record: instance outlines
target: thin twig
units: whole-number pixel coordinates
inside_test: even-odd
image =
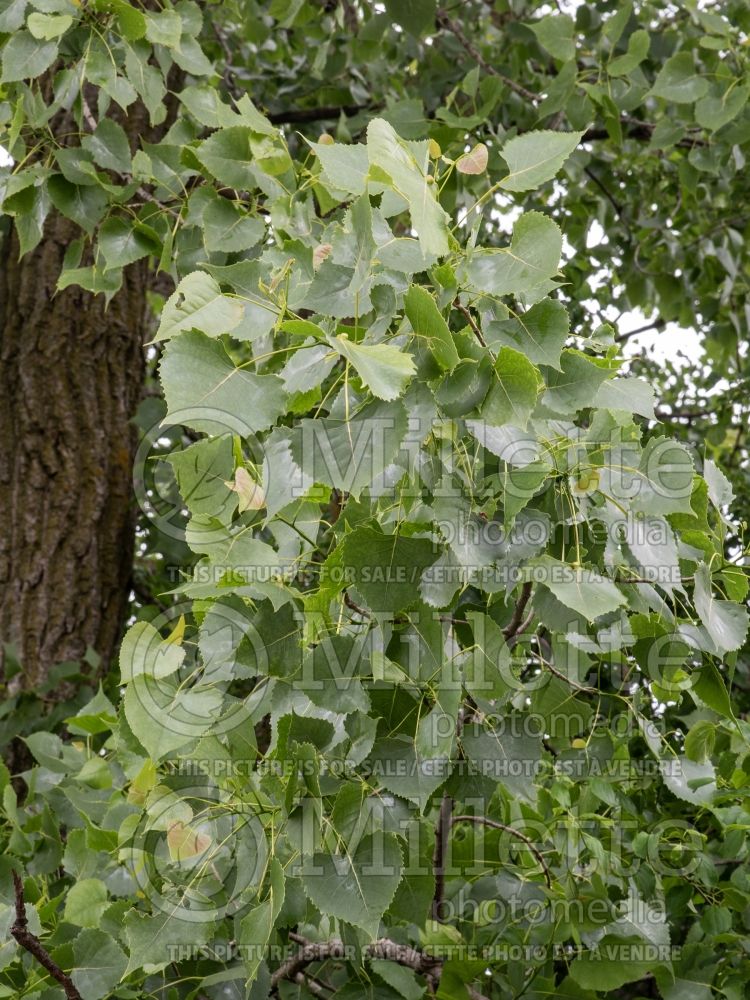
[[[17,871],[12,871],[15,894],[15,921],[10,929],[10,934],[20,946],[30,953],[49,973],[62,987],[68,1000],[84,1000],[72,980],[53,960],[40,941],[28,928],[28,923],[23,892],[23,882]]]
[[[497,70],[492,64],[488,62],[464,32],[460,23],[449,17],[445,9],[439,8],[436,15],[438,24],[452,33],[462,47],[477,63],[486,73],[498,78],[513,91],[533,104],[537,104],[540,98],[521,84]]]
[[[543,871],[547,885],[550,889],[552,886],[551,874],[542,854],[530,839],[524,834],[512,827],[484,816],[459,815],[453,817],[452,823],[466,822],[483,825],[503,831],[515,837],[524,843],[534,855]]]
[[[91,131],[94,132],[97,127],[97,123],[83,94],[81,94],[81,101],[83,117]]]
[[[548,659],[540,657],[542,663],[554,676],[566,683],[574,689],[583,693],[592,694],[598,694],[597,689],[586,685],[583,685],[571,678],[554,666]]]
[[[531,582],[524,583],[519,597],[516,603],[513,614],[509,623],[503,630],[506,642],[517,635],[521,634],[530,624],[531,618],[524,619],[524,612],[531,596],[532,588]]]
[[[594,173],[587,165],[583,170],[589,178],[603,193],[614,209],[618,217],[622,218],[623,214],[623,208],[600,179]]]
[[[468,308],[456,300],[454,303],[454,307],[463,315],[481,345],[486,348],[487,346],[482,333],[472,316]]]
[[[232,61],[233,53],[225,34],[212,17],[211,22],[214,33],[223,51],[225,58],[225,66],[223,74],[223,79],[228,91],[235,99],[239,99],[241,92],[236,83],[236,74],[232,66]]]
[[[345,605],[350,609],[364,618],[371,618],[369,611],[361,607],[353,601],[348,592],[349,591],[344,591],[343,596]]]

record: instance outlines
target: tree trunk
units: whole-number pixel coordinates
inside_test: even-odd
[[[13,644],[23,670],[21,685],[28,690],[43,682],[55,663],[80,659],[91,646],[107,665],[114,653],[125,616],[133,557],[135,511],[131,475],[137,433],[130,422],[142,393],[147,316],[145,265],[132,265],[125,273],[122,289],[109,304],[76,286],[55,293],[65,249],[80,233],[72,223],[54,212],[48,219],[40,246],[19,261],[16,234],[6,238],[0,251],[0,507],[0,641]]]

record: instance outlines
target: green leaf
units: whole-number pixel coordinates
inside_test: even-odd
[[[624,498],[630,499],[632,510],[648,514],[667,514],[677,512],[692,514],[691,500],[694,475],[691,456],[685,447],[676,441],[665,437],[656,438],[651,437],[642,452],[638,470],[623,469],[625,482],[618,484],[618,490]],[[627,466],[631,464],[626,455],[624,461]]]
[[[712,591],[711,572],[704,562],[697,569],[695,574],[694,603],[701,620],[717,651],[720,656],[738,649],[743,645],[747,633],[749,619],[747,610],[740,604],[715,598]]]
[[[58,38],[67,32],[73,23],[73,18],[66,14],[44,14],[34,12],[27,18],[27,27],[34,38],[41,40],[50,40]]]
[[[704,462],[703,475],[708,488],[708,496],[718,511],[734,502],[734,492],[730,481],[711,459],[707,458]]]
[[[641,378],[612,378],[603,382],[597,392],[593,403],[595,407],[603,408],[638,414],[653,420],[655,416],[654,409],[655,397],[653,388]]]
[[[102,997],[110,995],[122,978],[128,963],[127,956],[111,936],[100,929],[83,930],[73,942],[74,967],[71,973],[71,979],[84,1000],[98,1000]]]
[[[160,377],[168,409],[167,423],[179,423],[197,430],[212,433],[230,431],[247,433],[266,429],[272,425],[285,410],[287,398],[281,379],[275,375],[257,375],[241,367],[236,367],[221,344],[198,332],[188,332],[170,341],[164,352],[160,366]]]
[[[570,322],[567,310],[561,302],[548,298],[544,298],[522,314],[518,314],[505,321],[497,321],[489,324],[486,333],[487,345],[496,350],[499,345],[515,348],[536,364],[542,364],[560,370],[560,356],[568,335]]]
[[[708,92],[709,84],[705,75],[696,70],[693,54],[688,51],[681,51],[668,59],[660,69],[650,93],[672,103],[692,103],[704,97]]]
[[[50,200],[57,210],[80,226],[84,231],[91,235],[108,207],[108,198],[105,191],[97,187],[71,184],[63,175],[56,174],[49,178],[47,188]]]
[[[162,72],[156,65],[151,64],[148,60],[151,49],[149,45],[126,47],[125,67],[128,80],[148,110],[152,124],[161,123],[166,113],[164,102],[166,89]]]
[[[482,249],[476,251],[458,268],[457,278],[475,290],[498,296],[527,293],[531,291],[554,276],[557,272],[562,248],[562,233],[556,224],[546,216],[536,212],[525,212],[515,225],[510,247],[498,250]]]
[[[434,30],[437,7],[437,0],[385,0],[385,7],[388,14],[392,19],[416,37]]]
[[[370,959],[370,965],[373,971],[401,996],[407,1000],[421,1000],[425,994],[424,987],[413,971],[392,961],[381,959]]]
[[[418,587],[423,569],[434,561],[437,553],[431,541],[397,535],[387,535],[364,524],[346,536],[343,542],[343,563],[347,577],[372,611],[398,611],[413,605],[419,598]]]
[[[279,137],[279,131],[277,126],[273,125],[271,121],[259,111],[246,92],[240,98],[236,103],[237,113],[241,116],[243,123],[249,126],[255,133],[275,138]]]
[[[341,143],[326,144],[310,142],[311,147],[320,161],[325,180],[336,190],[356,196],[361,196],[367,189],[367,178],[369,166],[368,148],[363,144],[348,145]]]
[[[296,464],[312,482],[322,483],[358,496],[364,488],[373,483],[398,456],[400,447],[408,428],[407,414],[401,402],[391,403],[372,401],[348,419],[337,417],[305,419],[291,433],[291,452]]]
[[[233,252],[245,250],[256,245],[265,235],[265,225],[262,219],[250,215],[239,206],[223,198],[217,198],[208,205],[203,215],[204,239],[206,249],[210,252],[214,251]]]
[[[734,119],[745,106],[750,95],[750,86],[744,85],[736,86],[732,85],[720,96],[708,95],[697,102],[695,109],[695,117],[697,124],[711,131],[716,131]]]
[[[589,621],[613,612],[626,603],[625,597],[611,581],[605,578],[593,567],[574,566],[548,556],[544,556],[534,560],[534,565],[545,572],[541,582],[567,607],[582,615]]]
[[[547,390],[543,397],[544,405],[559,415],[574,415],[578,410],[596,405],[595,400],[599,388],[612,372],[605,360],[591,358],[576,350],[565,350],[561,357],[559,370],[549,372],[547,376]]]
[[[416,369],[412,356],[397,348],[386,344],[364,345],[350,341],[346,333],[331,339],[332,346],[353,365],[362,381],[379,398],[388,401],[394,400],[403,394]]]
[[[168,754],[205,734],[215,723],[223,702],[223,696],[219,690],[209,687],[183,690],[173,678],[159,680],[146,673],[136,676],[128,685],[123,702],[126,719],[133,733],[153,761],[158,762]]]
[[[413,285],[404,297],[404,304],[406,315],[416,335],[426,340],[430,351],[437,362],[444,370],[452,371],[460,359],[450,330],[432,295],[424,287]]]
[[[639,961],[635,957],[638,947],[646,951],[642,942],[636,945],[620,939],[605,937],[594,950],[585,953],[576,959],[570,966],[570,977],[580,987],[597,991],[606,991],[615,990],[627,983],[639,981],[648,972],[652,969],[654,962],[650,959]]]
[[[101,880],[94,878],[77,881],[69,890],[65,901],[64,919],[68,922],[84,928],[95,928],[99,925],[102,915],[109,905],[108,894],[106,886]]]
[[[134,223],[121,218],[111,217],[100,226],[98,233],[98,244],[106,262],[105,271],[126,266],[150,254],[159,256],[161,249],[157,242],[145,233]]]
[[[210,337],[216,337],[233,331],[243,319],[244,311],[241,300],[222,293],[218,283],[209,275],[202,271],[195,271],[182,279],[173,293],[167,300],[162,311],[158,330],[154,339],[158,341],[165,340],[185,331],[197,330]]]
[[[131,172],[132,167],[130,146],[126,135],[121,125],[109,118],[103,118],[98,124],[94,132],[90,135],[84,136],[81,141],[82,147],[90,153],[96,163],[103,168],[123,174]]]
[[[511,524],[516,515],[529,503],[537,491],[550,475],[551,469],[545,462],[533,462],[520,468],[507,467],[503,477],[503,502],[504,522],[507,528]]]
[[[623,534],[628,547],[633,557],[639,574],[671,592],[675,586],[682,588],[677,546],[673,531],[665,519],[654,515],[637,517],[629,516],[622,521]]]
[[[156,912],[152,915],[147,915],[131,909],[125,916],[124,933],[130,955],[125,976],[145,967],[150,971],[162,969],[174,961],[174,957],[181,949],[189,954],[209,941],[214,933],[214,922],[207,913],[206,920],[187,921],[172,913]]]
[[[270,889],[268,898],[250,910],[240,921],[238,939],[245,966],[246,978],[246,986],[250,985],[257,977],[260,965],[265,955],[274,925],[283,905],[285,896],[285,881],[284,870],[277,858],[272,858],[270,864]]]
[[[4,44],[2,58],[2,73],[0,83],[8,83],[38,77],[50,67],[58,55],[58,42],[52,41],[41,44],[28,30],[21,30],[14,33],[10,39]]]
[[[581,140],[584,132],[573,132],[569,133],[549,130],[540,130],[525,133],[510,140],[501,148],[500,153],[508,165],[510,173],[500,181],[500,187],[508,191],[520,192],[534,189],[554,177]]]
[[[158,11],[146,11],[144,15],[146,23],[146,38],[154,44],[160,44],[170,48],[175,48],[179,45],[182,32],[182,21],[177,11],[166,9]]]
[[[494,366],[495,378],[480,410],[482,418],[495,427],[509,422],[522,429],[526,427],[529,417],[536,404],[539,390],[542,383],[538,371],[522,353],[504,346],[499,352]]]
[[[119,657],[121,683],[128,683],[137,676],[145,674],[158,679],[169,676],[179,670],[185,658],[185,650],[181,645],[163,638],[157,630],[148,622],[140,621],[131,626],[122,640]]]
[[[647,31],[643,29],[637,29],[628,38],[627,52],[612,59],[607,65],[607,71],[610,76],[622,76],[630,73],[639,66],[648,53],[650,45],[650,37]]]
[[[181,496],[192,514],[210,516],[228,524],[238,504],[238,494],[226,484],[232,481],[235,471],[234,443],[232,435],[226,434],[215,438],[197,441],[184,450],[166,456],[166,460],[173,468]]]
[[[422,250],[427,255],[443,256],[448,253],[448,216],[437,201],[434,184],[428,183],[430,162],[428,142],[414,143],[401,139],[390,124],[380,117],[370,121],[367,131],[367,148],[372,178],[374,168],[378,169],[377,180],[387,180],[408,204],[413,226],[417,233]]]
[[[713,766],[709,761],[699,764],[692,761],[685,756],[668,755],[660,760],[660,767],[664,784],[673,794],[684,801],[700,806],[709,804],[713,798],[717,788],[715,771]]]
[[[517,718],[500,716],[496,718],[497,729],[471,722],[465,728],[462,742],[466,755],[479,771],[504,787],[515,799],[527,802],[536,802],[537,790],[533,782],[541,763],[542,753],[541,738],[524,731]]]
[[[201,143],[195,154],[200,162],[219,183],[239,190],[255,188],[255,176],[252,169],[252,131],[244,126],[234,126],[219,130]]]
[[[124,38],[129,41],[136,41],[144,37],[146,32],[146,20],[144,14],[125,0],[108,0],[115,16],[119,30]]]
[[[368,836],[361,840],[355,852],[350,855],[333,855],[326,853],[316,853],[303,873],[302,881],[306,895],[317,909],[338,919],[362,928],[371,940],[376,938],[380,919],[392,900],[401,879],[402,869],[402,857],[398,839],[393,834],[385,833],[376,837]]]
[[[716,735],[716,726],[708,720],[700,720],[691,727],[685,738],[685,753],[690,760],[700,764],[710,759],[714,747]]]
[[[575,57],[575,21],[567,14],[554,13],[527,25],[534,33],[540,45],[555,58],[563,61],[567,61]]]
[[[9,34],[18,31],[24,23],[27,4],[27,0],[1,0],[0,5],[0,32]]]

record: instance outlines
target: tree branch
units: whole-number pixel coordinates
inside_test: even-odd
[[[652,329],[659,330],[663,329],[666,324],[664,320],[660,318],[649,322],[633,330],[618,334],[615,338],[616,343],[623,343],[627,341],[632,337]]]
[[[431,911],[432,919],[443,922],[442,912],[444,899],[445,879],[445,858],[448,848],[453,800],[449,795],[444,794],[441,803],[435,837],[435,843],[432,862],[435,879],[435,888]]]
[[[345,949],[342,940],[336,939],[319,943],[308,941],[295,935],[289,935],[296,941],[302,944],[301,950],[295,955],[285,961],[271,976],[271,989],[275,991],[282,980],[296,981],[296,977],[309,965],[314,962],[330,959],[340,959],[344,957]]]
[[[519,597],[516,603],[513,614],[509,623],[503,630],[506,642],[517,635],[522,634],[531,622],[530,616],[524,620],[524,613],[532,592],[532,586],[531,582],[524,583]]]
[[[289,939],[300,945],[300,952],[285,961],[271,976],[271,991],[277,991],[279,983],[284,980],[299,982],[299,975],[304,976],[304,971],[310,963],[332,959],[342,959],[346,957],[346,948],[340,939],[334,939],[324,942],[315,943],[294,932],[290,932]],[[425,977],[431,990],[435,990],[439,982],[443,960],[409,946],[395,942],[387,938],[381,938],[366,947],[365,953],[368,957],[388,960],[411,969],[416,973]],[[471,987],[467,987],[473,1000],[486,1000],[483,995]]]
[[[266,113],[266,116],[272,124],[278,125],[285,124],[302,124],[325,120],[337,120],[341,114],[351,117],[362,111],[373,111],[383,106],[379,104],[355,104],[353,105],[325,106],[301,109],[289,109],[279,112]]]
[[[512,827],[484,816],[459,815],[453,817],[452,823],[467,822],[486,826],[506,832],[523,842],[533,854],[541,867],[548,887],[552,888],[552,881],[549,869],[540,851],[528,837]]]
[[[55,963],[38,938],[28,930],[28,923],[23,892],[23,882],[17,871],[12,871],[15,894],[15,921],[10,929],[10,933],[20,946],[30,953],[62,987],[68,1000],[84,1000],[68,975]]]
[[[625,135],[629,138],[645,140],[650,140],[656,125],[652,123],[642,121],[633,117],[625,115],[619,121]],[[612,138],[606,128],[594,127],[587,130],[581,139],[582,143],[598,140],[608,140]],[[683,148],[691,149],[695,146],[706,146],[706,141],[696,136],[686,136],[676,142],[676,146]]]

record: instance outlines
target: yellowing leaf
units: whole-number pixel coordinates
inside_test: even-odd
[[[204,853],[211,844],[212,839],[209,835],[198,832],[178,821],[170,825],[167,834],[167,841],[170,857],[175,861],[181,861],[190,859]]]
[[[488,162],[488,150],[485,144],[479,142],[471,151],[462,155],[456,162],[456,168],[459,173],[470,175],[477,175],[481,174],[486,170]]]
[[[137,805],[142,805],[145,803],[148,793],[155,787],[157,778],[155,765],[152,760],[147,760],[131,783],[127,796],[127,801],[132,804]]]
[[[182,644],[184,638],[185,628],[185,615],[181,615],[170,633],[164,641],[178,646]]]
[[[333,248],[331,244],[327,243],[323,243],[316,246],[313,251],[313,268],[316,272],[321,265],[328,257],[332,251]]]
[[[236,468],[234,482],[226,482],[227,487],[238,494],[239,498],[238,511],[242,513],[248,510],[261,510],[265,505],[265,494],[260,484],[255,481],[244,467],[240,466]]]

